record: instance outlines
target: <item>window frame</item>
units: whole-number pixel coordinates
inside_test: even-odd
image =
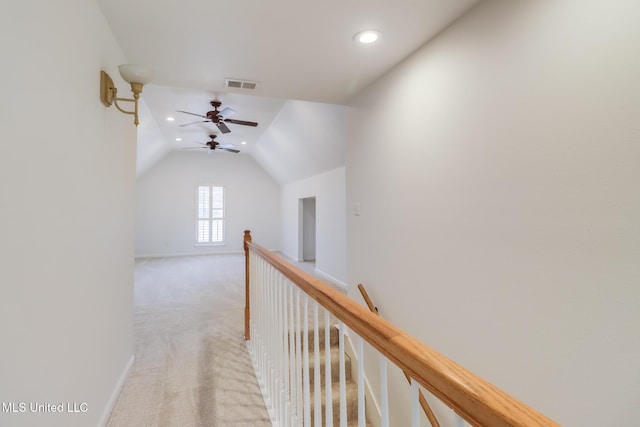
[[[226,242],[226,191],[225,187],[221,185],[205,184],[198,184],[195,190],[196,194],[195,201],[195,246],[207,246],[224,245]],[[201,188],[208,188],[208,204],[207,208],[208,216],[201,216]],[[220,189],[222,193],[222,209],[214,208],[214,200],[213,196],[215,189]],[[201,234],[200,221],[208,221],[208,241],[200,241]],[[213,222],[221,222],[221,240],[212,240],[214,232]],[[214,215],[214,210],[221,210],[221,216]]]

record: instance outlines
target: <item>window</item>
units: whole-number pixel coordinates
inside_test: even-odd
[[[224,191],[223,187],[209,186],[198,186],[198,202],[197,209],[198,213],[196,242],[201,244],[214,243],[220,243],[224,242]]]

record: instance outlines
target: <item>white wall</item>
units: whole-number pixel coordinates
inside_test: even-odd
[[[361,216],[348,216],[349,292],[357,299],[356,283],[364,282],[385,318],[566,426],[634,426],[640,416],[640,340],[640,226],[640,24],[640,4],[636,1],[486,1],[355,99],[348,121],[347,176],[347,207],[361,203]],[[391,393],[396,407],[408,395],[401,379]]]
[[[118,77],[117,65],[126,62],[94,1],[76,0],[49,1],[3,2],[0,18],[0,49],[3,59],[1,85],[0,124],[2,139],[0,147],[0,314],[0,403],[26,404],[26,413],[0,413],[0,425],[16,427],[31,426],[95,427],[103,417],[132,357],[133,218],[134,210],[136,130],[131,117],[104,107],[99,100],[99,71],[104,68],[124,91],[127,85]],[[55,404],[66,403],[87,404],[85,413],[30,413],[28,404]]]
[[[280,187],[249,155],[221,152],[208,152],[192,151],[172,151],[138,179],[136,222],[136,256],[186,255],[210,253],[243,252],[243,231],[249,228],[258,243],[270,249],[278,249],[280,245]],[[226,241],[224,245],[195,247],[196,191],[197,185],[219,185],[225,187]]]
[[[282,186],[282,203],[281,207],[282,217],[282,252],[290,258],[297,259],[299,251],[299,228],[298,224],[299,200],[308,197],[315,197],[316,201],[316,269],[338,283],[346,286],[346,223],[345,200],[345,167],[341,167],[298,181]]]
[[[146,104],[144,98],[141,98],[139,102],[139,111],[140,123],[137,129],[136,160],[136,177],[140,176],[150,169],[162,158],[169,153],[171,148],[169,144],[165,139],[157,123],[153,117]],[[144,87],[145,95],[149,93],[148,87]]]

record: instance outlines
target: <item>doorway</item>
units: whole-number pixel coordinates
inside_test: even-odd
[[[298,261],[315,261],[316,257],[316,201],[315,197],[299,198],[299,212],[298,243]]]

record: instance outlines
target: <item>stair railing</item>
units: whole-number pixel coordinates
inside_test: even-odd
[[[390,418],[388,401],[387,374],[389,360],[412,378],[411,409],[413,427],[420,426],[419,401],[419,386],[427,390],[473,426],[560,426],[558,424],[449,359],[316,278],[252,241],[249,230],[245,234],[246,274],[245,338],[274,426],[333,426],[334,422],[342,427],[349,425],[365,426],[364,341],[379,353],[381,427],[389,427]],[[347,389],[344,338],[346,327],[354,338],[357,363],[357,408],[347,407]],[[332,368],[331,344],[337,334],[339,361],[337,368]],[[320,364],[321,328],[324,332],[324,388],[323,390]],[[334,319],[337,319],[338,334],[334,333]],[[338,380],[334,379],[333,369],[338,369]]]
[[[418,390],[418,400],[421,407],[432,427],[440,427],[438,420],[421,390]],[[379,315],[378,309],[373,303],[364,286],[360,283],[357,287],[361,294],[370,311],[374,314]],[[405,377],[411,386],[412,381],[409,375],[406,371],[402,371]]]

